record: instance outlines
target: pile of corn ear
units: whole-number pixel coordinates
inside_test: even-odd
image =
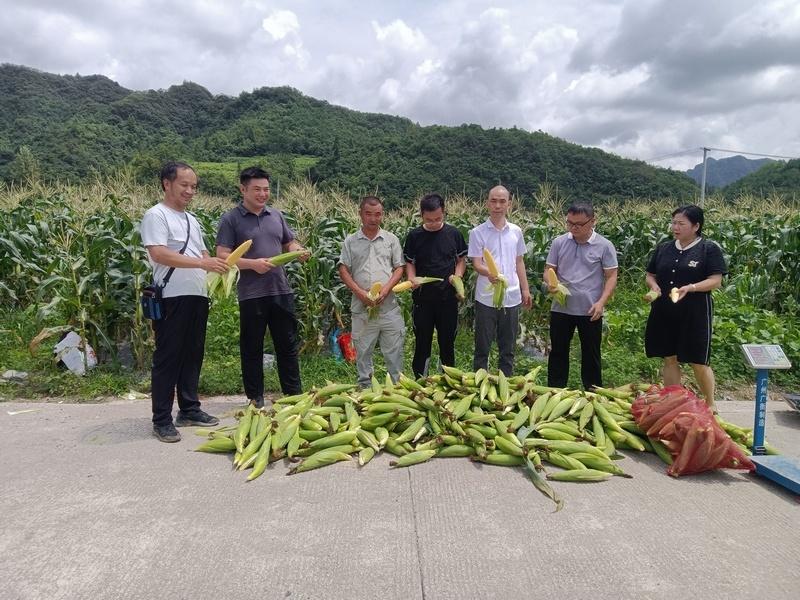
[[[258,478],[269,463],[286,458],[296,463],[287,474],[299,473],[355,458],[362,467],[382,450],[397,457],[389,464],[397,469],[439,458],[465,457],[489,465],[522,467],[536,487],[555,502],[558,511],[564,504],[548,481],[583,482],[605,481],[613,476],[629,477],[617,463],[623,457],[617,449],[654,452],[669,464],[672,456],[660,441],[648,438],[636,425],[629,409],[636,394],[651,388],[650,384],[631,384],[613,389],[597,388],[592,392],[547,387],[536,382],[541,366],[524,375],[507,377],[501,372],[492,375],[484,369],[468,373],[452,367],[443,367],[445,372],[416,380],[401,375],[397,384],[388,379],[382,384],[373,377],[371,389],[357,390],[353,384],[334,383],[297,395],[279,398],[270,409],[256,409],[251,405],[238,413],[238,424],[197,432],[210,437],[197,451],[234,454],[233,465],[238,470],[252,469],[246,480]],[[743,442],[748,431],[725,423],[723,427]]]

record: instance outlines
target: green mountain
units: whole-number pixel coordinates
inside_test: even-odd
[[[774,162],[772,159],[765,158],[753,160],[740,155],[737,155],[721,159],[707,158],[706,183],[707,189],[716,189],[724,187],[758,170],[765,165]],[[699,185],[702,181],[703,163],[701,162],[685,173]]]
[[[786,162],[774,162],[724,188],[723,192],[727,198],[732,198],[744,194],[753,194],[766,196],[775,193],[794,199],[800,199],[800,158]]]
[[[214,96],[201,86],[187,82],[163,90],[131,91],[102,76],[63,76],[44,73],[26,67],[0,64],[0,178],[11,181],[35,169],[44,178],[79,179],[95,173],[108,173],[127,164],[151,179],[161,159],[179,158],[200,163],[227,163],[224,169],[202,174],[204,183],[235,191],[233,175],[238,168],[259,161],[271,169],[278,180],[309,177],[324,187],[337,187],[358,194],[375,191],[395,204],[428,191],[463,192],[478,197],[499,181],[527,199],[546,181],[554,185],[568,199],[600,201],[610,198],[694,197],[698,188],[685,174],[652,166],[565,141],[541,132],[529,132],[518,129],[485,129],[476,125],[422,127],[405,118],[353,111],[311,98],[289,87],[263,88],[234,97]]]

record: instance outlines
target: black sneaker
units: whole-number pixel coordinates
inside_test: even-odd
[[[153,425],[153,434],[162,442],[169,443],[179,442],[181,440],[181,436],[172,423],[165,425]]]
[[[219,424],[219,419],[204,412],[204,411],[198,409],[188,413],[179,412],[175,421],[175,426],[179,427],[194,426],[200,426],[215,425]]]
[[[255,408],[259,409],[264,407],[265,405],[264,399],[262,395],[258,397],[250,400],[250,404],[252,404]]]

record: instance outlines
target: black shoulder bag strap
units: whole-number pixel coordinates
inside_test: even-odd
[[[179,254],[183,254],[187,248],[190,236],[190,223],[187,212],[185,214],[187,225],[187,235],[186,240],[183,246],[179,252]],[[175,269],[175,267],[171,267],[168,271],[161,285],[161,289],[165,288]]]

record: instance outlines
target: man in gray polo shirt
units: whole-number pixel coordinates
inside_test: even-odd
[[[548,386],[565,387],[568,382],[570,343],[577,327],[581,348],[581,377],[584,388],[588,390],[595,386],[602,386],[601,353],[602,319],[604,308],[616,287],[618,266],[616,252],[612,243],[594,230],[596,221],[593,207],[584,203],[576,203],[569,207],[566,214],[566,225],[569,231],[554,240],[547,256],[546,267],[554,268],[559,279],[571,291],[564,306],[553,298],[550,316],[551,350],[548,361]],[[555,292],[544,277],[550,292]]]
[[[266,207],[270,194],[270,175],[259,167],[249,167],[240,173],[240,190],[243,201],[221,217],[216,240],[218,256],[225,258],[238,246],[249,239],[254,240],[248,252],[236,263],[241,272],[237,287],[240,313],[240,355],[243,384],[247,398],[257,407],[264,407],[263,355],[264,337],[268,326],[274,347],[282,394],[291,395],[302,392],[298,358],[299,341],[293,294],[283,267],[276,267],[269,262],[269,258],[288,251],[303,250],[279,209]],[[307,253],[299,260],[307,260]]]

